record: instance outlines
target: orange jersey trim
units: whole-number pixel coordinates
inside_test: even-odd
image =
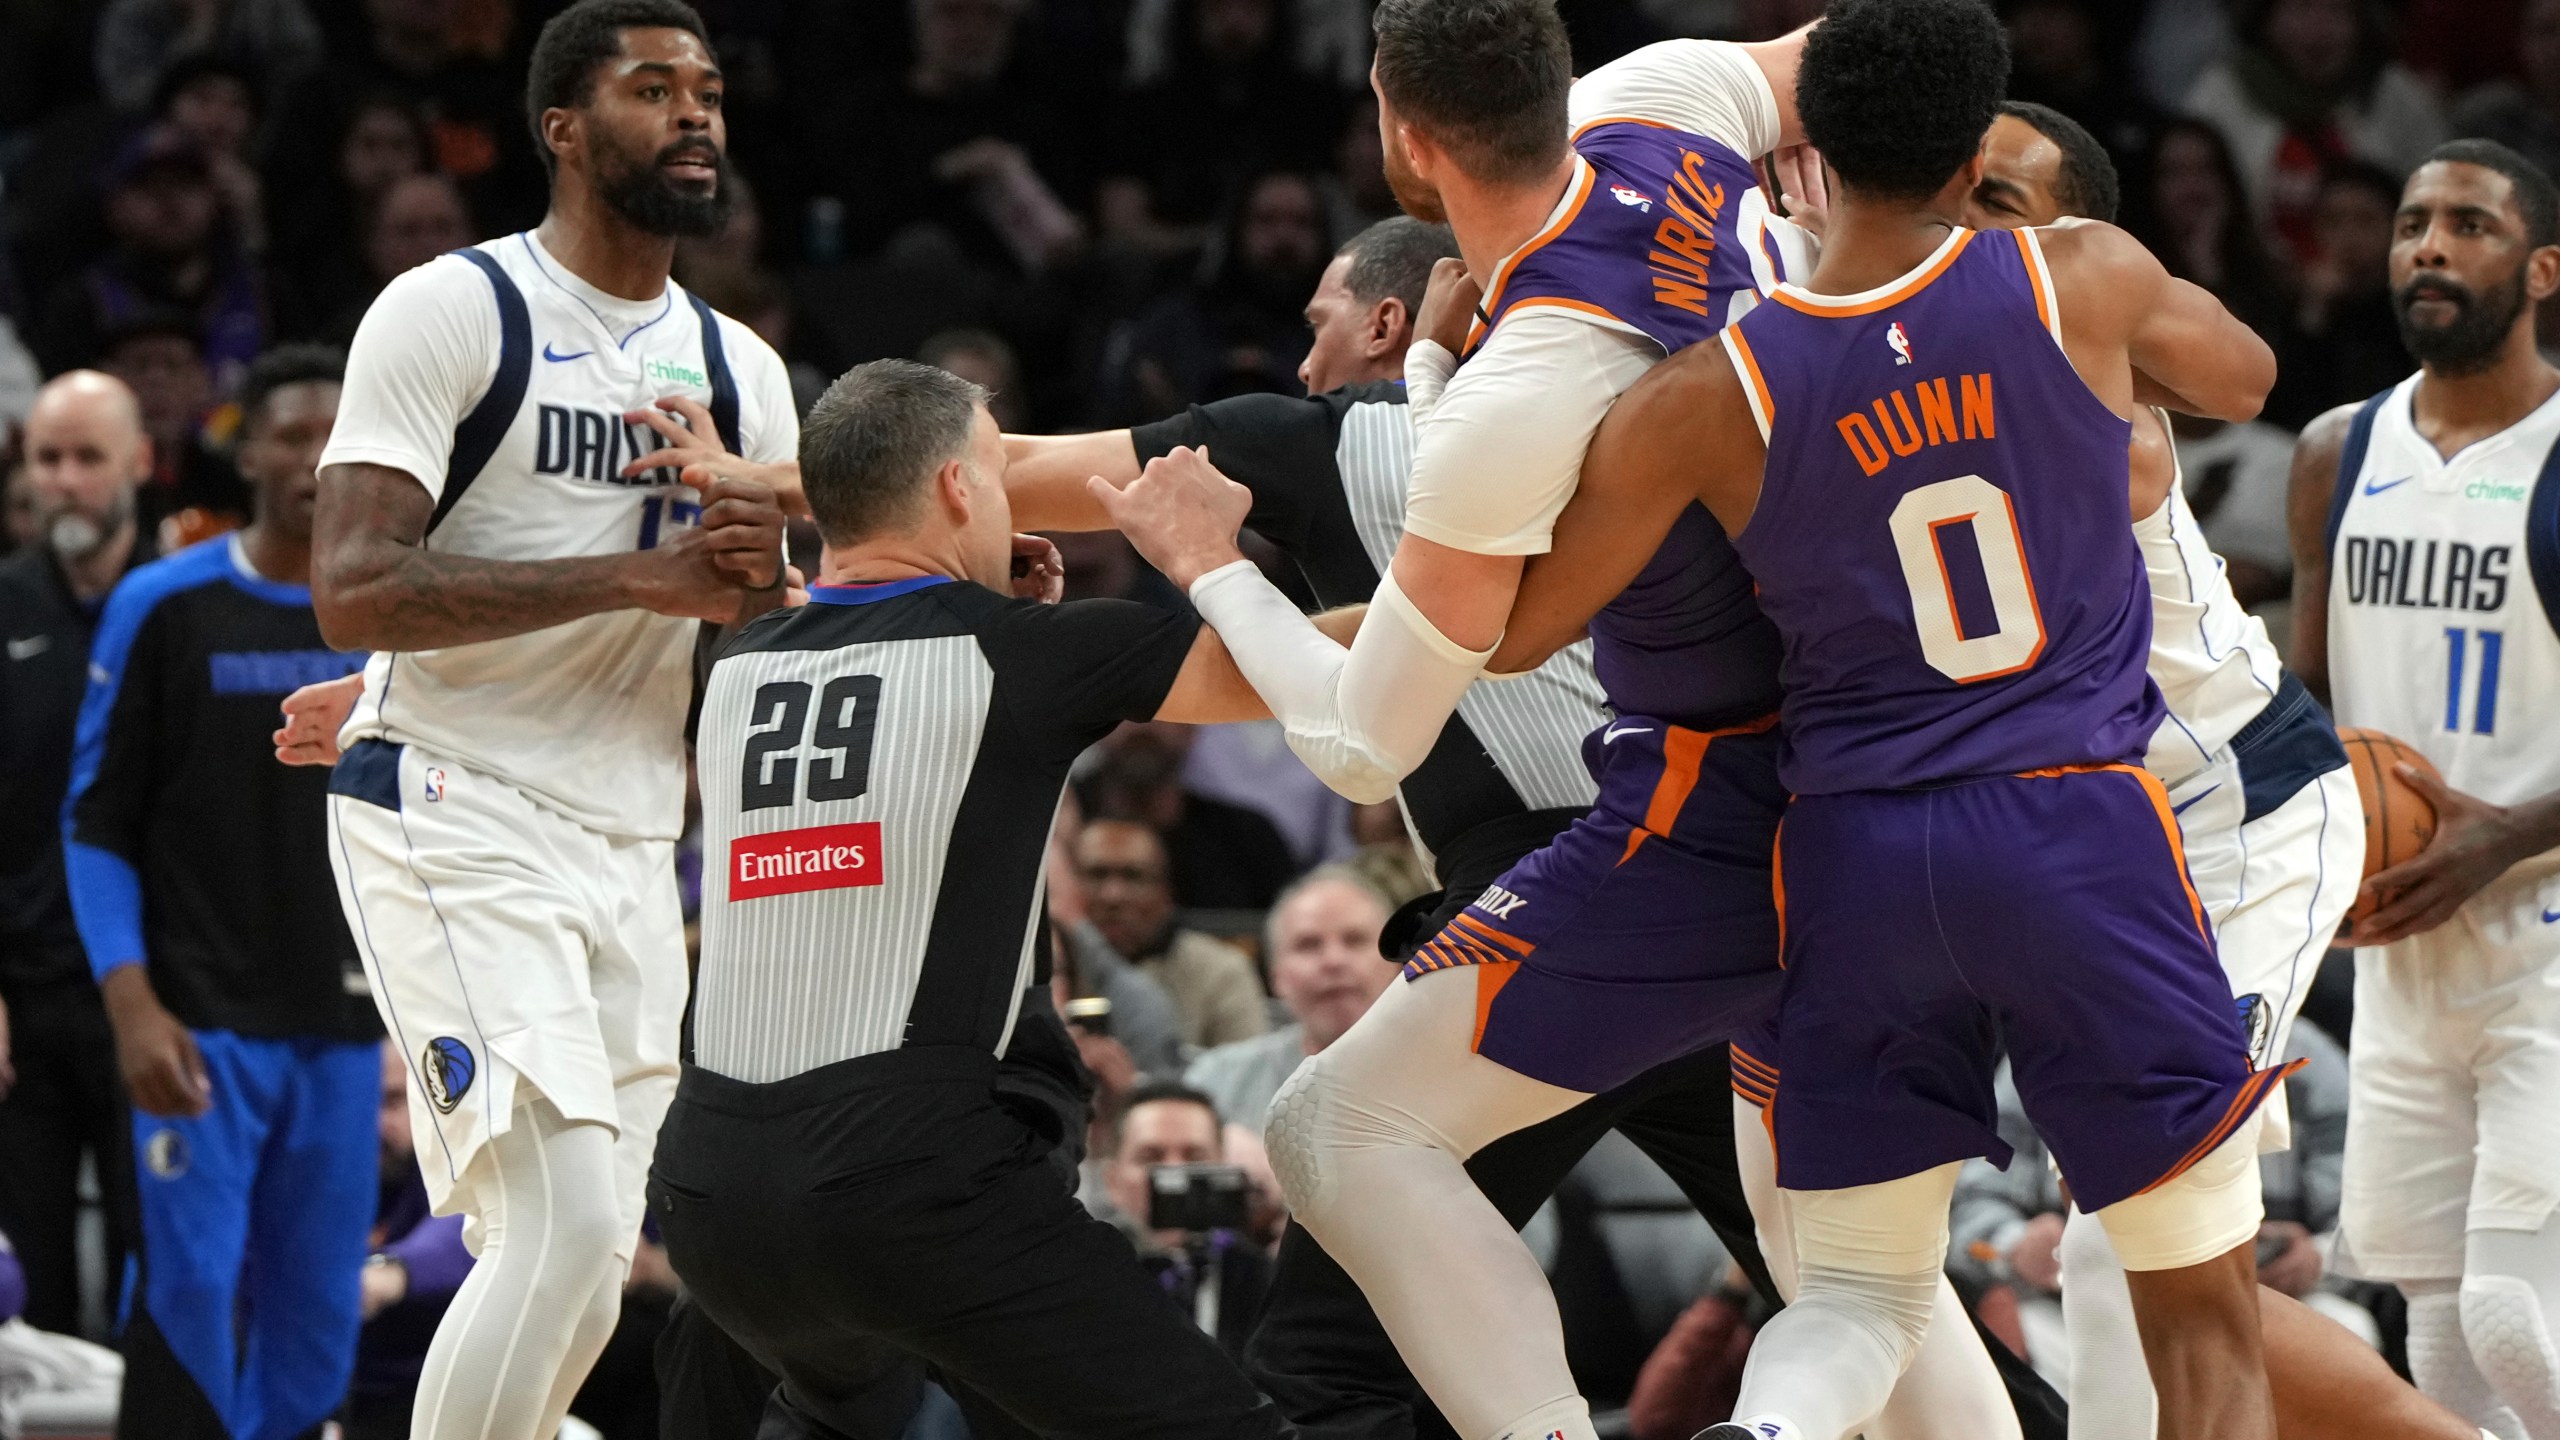
[[[2176,1179],[2224,1143],[2243,1120],[2256,1111],[2271,1086],[2289,1077],[2309,1063],[2306,1058],[2253,1072],[2249,1075],[2214,1128],[2168,1171],[2135,1194],[2148,1194]]]
[[[1561,234],[1577,217],[1596,186],[1597,169],[1577,156],[1578,173],[1569,201],[1561,215],[1517,250],[1500,265],[1480,304],[1481,314],[1487,318],[1472,329],[1465,346],[1471,352],[1491,327],[1491,318],[1500,315],[1502,293],[1520,263]]]
[[[2160,821],[2199,933],[2211,944],[2213,937],[2199,895],[2188,872],[2182,836],[2164,787],[2156,777],[2143,768],[2119,762],[2047,767],[2019,773],[2017,778],[2052,778],[2076,774],[2119,772],[2133,776],[2142,787]]]
[[[1490,1010],[1499,993],[1517,973],[1520,961],[1507,960],[1478,966],[1475,1026],[1470,1041],[1470,1053],[1478,1052],[1489,1021]]]
[[[1665,726],[1664,769],[1652,794],[1642,823],[1630,833],[1619,864],[1627,863],[1650,836],[1667,835],[1694,789],[1705,752],[1715,739],[1730,735],[1763,732],[1775,726],[1779,717],[1775,713],[1750,722],[1703,733],[1677,726]]]
[[[1905,280],[1883,295],[1852,304],[1826,304],[1818,297],[1800,296],[1783,286],[1773,292],[1771,298],[1799,312],[1823,318],[1850,318],[1875,313],[1907,300],[1939,278],[1967,248],[1977,232],[1959,231],[1953,243],[1922,272]]]
[[[2056,308],[2053,301],[2050,278],[2044,266],[2040,246],[2023,230],[2010,232],[2017,245],[2033,296],[2039,321],[2059,343],[2060,337],[2055,320]]]

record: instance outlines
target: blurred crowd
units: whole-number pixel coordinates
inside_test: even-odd
[[[731,171],[742,200],[723,233],[682,246],[677,277],[784,354],[803,405],[845,367],[885,355],[914,355],[988,385],[1008,430],[1128,425],[1241,391],[1297,391],[1308,295],[1338,244],[1394,207],[1382,175],[1361,0],[698,0],[726,69]],[[557,0],[7,0],[0,27],[0,444],[7,459],[5,548],[40,544],[47,511],[20,456],[19,430],[42,378],[83,366],[112,372],[139,396],[138,560],[240,521],[237,385],[255,357],[287,341],[343,342],[386,281],[442,252],[537,222],[545,184],[523,113],[524,54]],[[2012,92],[2084,121],[2118,163],[2121,220],[2179,274],[2211,289],[2275,346],[2283,379],[2257,423],[2178,422],[2186,488],[2245,603],[2281,608],[2289,581],[2283,502],[2293,429],[2407,374],[2386,283],[2400,178],[2431,146],[2457,135],[2491,136],[2560,172],[2560,0],[1996,0],[2016,52]],[[1172,1291],[1195,1302],[1216,1267],[1218,1333],[1245,1333],[1278,1213],[1258,1140],[1263,1109],[1289,1069],[1345,1031],[1395,973],[1376,959],[1380,929],[1428,883],[1392,807],[1351,808],[1307,775],[1270,728],[1131,726],[1085,758],[1052,854],[1057,993],[1103,1090],[1086,1166],[1088,1200],[1124,1222]],[[1602,1148],[1538,1223],[1590,1394],[1634,1403],[1634,1433],[1670,1433],[1714,1400],[1699,1378],[1737,1363],[1749,1318],[1711,1236],[1631,1147]],[[2030,1163],[1970,1177],[1958,1211],[1959,1279],[2000,1334],[2050,1369],[2058,1205]],[[2366,1302],[2322,1277],[2343,1127],[2327,1090],[2349,1034],[2342,1005],[2313,1004],[2293,1153],[2272,1160],[2266,1274],[2294,1293]],[[400,1295],[367,1296],[384,1326],[358,1382],[394,1396],[434,1318],[413,1308],[459,1283],[459,1235],[423,1215],[399,1104],[386,1102],[382,1247],[405,1249]],[[1817,16],[1821,0],[1561,0],[1581,69],[1670,34],[1765,38]],[[1146,1170],[1170,1162],[1231,1162],[1260,1177],[1252,1225],[1211,1252],[1145,1224]],[[1179,599],[1113,536],[1068,538],[1072,592]],[[102,1334],[107,1243],[92,1242],[90,1307],[53,1324]],[[633,1305],[662,1311],[672,1277],[644,1267]],[[646,1383],[645,1349],[611,1375],[600,1396]],[[0,1241],[0,1319],[25,1299]],[[607,1434],[650,1434],[641,1406],[625,1404]],[[16,935],[0,934],[0,1001],[10,997]],[[2356,1323],[2387,1346],[2389,1314]]]

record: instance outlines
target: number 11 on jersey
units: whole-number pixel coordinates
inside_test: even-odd
[[[2476,734],[2493,735],[2503,646],[2503,633],[2485,629],[2467,632],[2463,627],[2447,627],[2448,667],[2444,725],[2447,732],[2461,732],[2466,664],[2474,639],[2477,650],[2476,692],[2473,697],[2471,730]]]

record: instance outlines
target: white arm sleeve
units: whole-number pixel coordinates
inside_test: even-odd
[[[1663,357],[1660,347],[1647,338],[1594,323],[1572,312],[1526,306],[1509,312],[1483,347],[1448,382],[1419,430],[1407,502],[1406,532],[1435,543],[1484,555],[1533,555],[1550,549],[1553,522],[1573,492],[1588,444],[1614,400]]]
[[[490,282],[474,265],[455,256],[442,256],[394,279],[368,308],[351,345],[337,416],[320,465],[371,463],[408,473],[440,499],[456,427],[495,378],[501,344],[497,303]]]
[[[1648,45],[1597,69],[1574,84],[1568,100],[1569,121],[1576,129],[1595,120],[1618,118],[1654,121],[1722,142],[1749,161],[1774,150],[1781,130],[1777,99],[1758,63],[1735,44],[1719,41],[1676,39]]]
[[[1239,560],[1199,578],[1190,589],[1192,602],[1225,643],[1241,671],[1282,723],[1290,747],[1326,785],[1359,804],[1393,799],[1400,781],[1426,758],[1450,715],[1493,651],[1469,652],[1443,636],[1401,592],[1391,574],[1382,579],[1354,644],[1346,649],[1316,629],[1250,562]]]
[[[1422,339],[1409,346],[1405,361],[1405,382],[1410,421],[1418,429],[1427,424],[1445,387],[1457,368],[1457,357],[1436,341]]]

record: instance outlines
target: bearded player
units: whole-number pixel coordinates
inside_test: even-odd
[[[582,0],[546,24],[532,54],[527,112],[552,174],[551,210],[541,227],[441,257],[394,280],[355,336],[338,422],[321,470],[312,590],[331,643],[374,650],[331,783],[331,842],[342,898],[386,1026],[409,1065],[419,1161],[438,1212],[464,1212],[479,1261],[441,1323],[424,1365],[412,1432],[423,1440],[531,1440],[552,1435],[616,1322],[654,1137],[673,1092],[687,973],[672,847],[683,820],[686,715],[700,623],[732,623],[780,601],[780,513],[770,489],[735,474],[795,454],[798,429],[782,364],[769,346],[668,279],[676,238],[716,231],[728,207],[720,76],[698,16],[678,0]],[[699,419],[690,431],[648,407],[671,396]],[[666,438],[689,464],[666,469]]]
[[[2462,140],[2437,149],[2405,185],[2391,255],[2394,304],[2418,373],[2365,403],[2332,411],[2305,430],[2293,463],[2296,665],[2329,690],[2340,723],[2375,728],[2412,744],[2441,774],[2400,770],[2436,813],[2433,838],[2419,854],[2365,882],[2371,909],[2348,934],[2359,948],[2341,1234],[2342,1264],[2408,1294],[2410,1368],[2422,1389],[2505,1440],[2560,1438],[2560,926],[2560,498],[2560,373],[2536,350],[2535,306],[2560,289],[2560,194],[2541,169],[2496,143]]]

